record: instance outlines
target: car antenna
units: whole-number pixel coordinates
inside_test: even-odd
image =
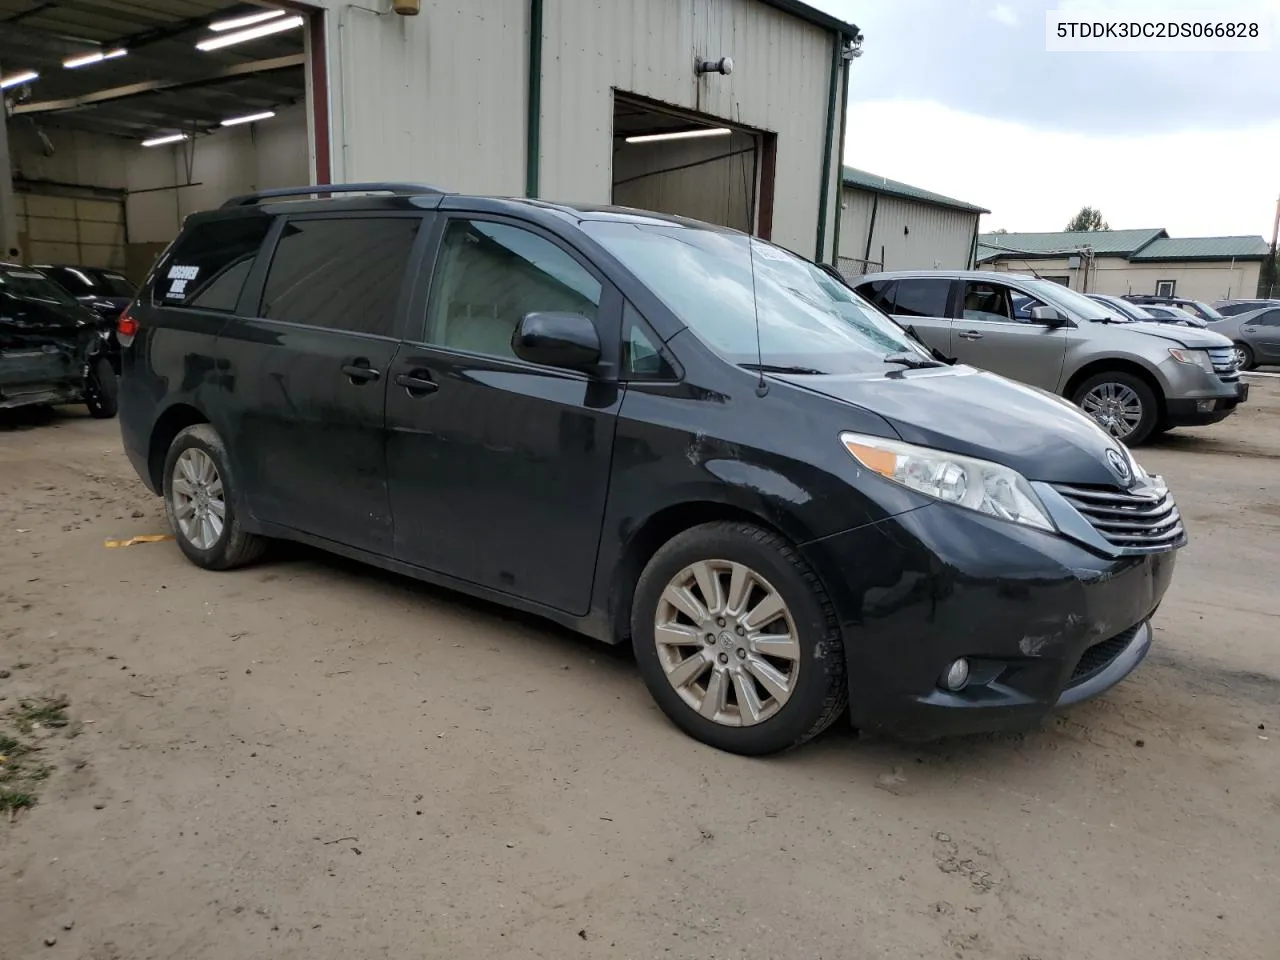
[[[754,257],[754,237],[748,233],[747,238],[753,297],[753,310],[756,336],[758,381],[755,390],[757,397],[764,398],[769,390],[768,384],[765,378],[762,352],[756,271]]]

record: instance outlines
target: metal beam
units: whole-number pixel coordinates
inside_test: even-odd
[[[286,56],[235,65],[197,79],[187,80],[152,80],[98,91],[77,97],[16,105],[11,112],[13,116],[59,112],[162,91],[198,87],[221,82],[237,77],[298,67],[305,65],[305,53]]]

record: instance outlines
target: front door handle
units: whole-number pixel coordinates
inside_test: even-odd
[[[404,388],[410,397],[421,398],[437,391],[440,387],[430,376],[428,371],[416,369],[406,374],[398,375],[395,379],[395,384]]]
[[[980,340],[985,335],[977,331],[969,330],[958,334],[959,338],[967,340]]]
[[[353,384],[358,385],[368,382],[377,381],[381,376],[380,371],[371,367],[368,360],[364,358],[358,358],[353,363],[345,364],[341,367],[342,373],[348,377]]]

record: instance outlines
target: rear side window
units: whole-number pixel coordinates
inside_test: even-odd
[[[421,222],[420,217],[307,219],[286,223],[267,274],[260,315],[268,319],[343,331],[388,336],[395,334],[395,310],[404,282],[407,265]]]
[[[1254,322],[1256,325],[1276,327],[1280,327],[1280,310],[1272,310],[1260,315]]]
[[[257,253],[271,225],[270,217],[251,216],[200,223],[181,236],[154,277],[152,298],[154,303],[171,307],[184,307],[226,312],[234,311]]]
[[[951,281],[945,278],[913,278],[898,280],[893,313],[904,316],[933,317],[944,318],[948,316],[947,304]]]
[[[892,314],[894,310],[893,301],[897,281],[882,279],[868,282],[857,288],[857,292],[885,314]]]

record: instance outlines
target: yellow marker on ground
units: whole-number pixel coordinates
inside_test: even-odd
[[[175,539],[172,535],[166,534],[161,535],[140,535],[124,540],[104,540],[104,547],[109,548],[125,547],[140,543],[148,543],[165,541]]]

